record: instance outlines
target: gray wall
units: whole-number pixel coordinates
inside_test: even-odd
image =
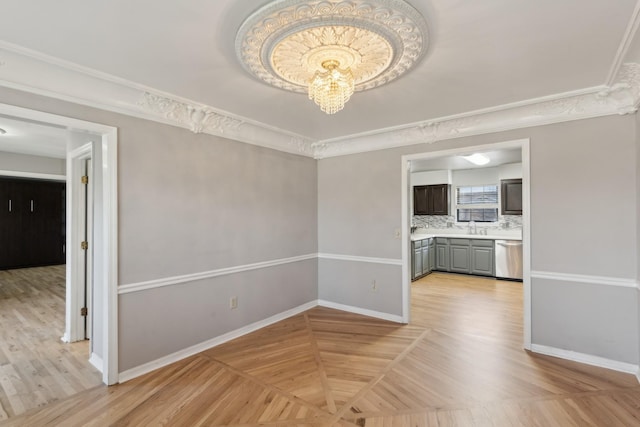
[[[37,173],[59,175],[65,175],[66,164],[66,160],[48,157],[21,154],[5,152],[0,152],[0,170]]]
[[[638,273],[637,205],[636,196],[638,189],[636,157],[635,117],[631,116],[606,117],[538,127],[320,160],[318,166],[319,252],[400,259],[402,242],[393,238],[393,230],[401,226],[401,155],[527,138],[531,139],[531,188],[532,270],[548,272],[609,277],[634,280]],[[532,329],[534,344],[546,345],[631,363],[639,363],[638,304],[628,304],[629,300],[637,300],[635,289],[601,285],[576,284],[565,281],[558,283],[533,278],[532,283],[533,312]],[[367,296],[358,282],[371,280],[375,269],[366,267],[360,278],[349,278],[353,270],[326,263],[320,263],[319,295],[338,295],[336,302],[397,315],[401,313],[396,301],[387,297],[385,292]],[[401,270],[398,266],[395,279],[388,284],[396,295],[401,294]]]
[[[147,291],[120,295],[119,306],[121,311],[120,342],[133,343],[121,348],[121,363],[127,362],[123,369],[134,367],[149,361],[150,355],[166,355],[212,338],[303,304],[317,299],[317,260],[312,259],[283,265],[179,285],[163,287]],[[236,310],[229,310],[229,298],[237,295],[239,306]]]
[[[377,263],[356,262],[337,259],[319,259],[319,282],[326,285],[319,288],[319,299],[362,308],[384,313],[400,313],[402,309],[402,294],[397,291],[398,276],[401,272],[401,266]],[[372,287],[374,279],[376,283],[376,291]]]
[[[317,252],[317,172],[315,160],[202,134],[197,135],[186,130],[0,87],[0,102],[118,127],[119,281],[121,285],[313,253]],[[119,368],[123,371],[167,355],[310,301],[317,299],[317,261],[310,260],[151,290],[119,295]],[[229,310],[229,296],[238,296],[238,309]]]
[[[531,137],[532,270],[631,279],[638,278],[638,160],[639,155],[634,116],[613,116],[334,158],[317,161],[206,135],[196,135],[181,129],[7,89],[0,89],[0,102],[106,124],[119,128],[119,284],[126,284],[311,253],[322,253],[400,259],[402,242],[394,237],[394,230],[401,227],[400,155]],[[400,316],[401,266],[324,259],[296,263],[119,296],[120,368],[126,370],[317,298]],[[637,289],[606,285],[532,279],[533,342],[632,363],[638,363],[639,342],[638,305]],[[239,309],[228,310],[228,297],[239,296]],[[378,282],[378,292],[370,292],[371,279]]]

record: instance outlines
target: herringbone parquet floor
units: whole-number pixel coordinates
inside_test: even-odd
[[[522,350],[522,284],[488,279],[434,273],[412,285],[412,323],[406,326],[324,308],[313,309],[118,386],[100,387],[9,421],[6,426],[109,426],[256,426],[417,427],[438,426],[640,426],[640,387],[635,376],[528,353]]]

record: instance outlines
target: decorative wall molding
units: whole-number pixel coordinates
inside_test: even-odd
[[[317,301],[314,300],[299,306],[245,326],[203,342],[186,348],[160,358],[122,372],[119,375],[119,383],[123,383],[152,371],[176,362],[229,341],[293,316],[310,309],[318,305]]]
[[[322,253],[318,253],[317,256],[320,259],[330,259],[335,260],[350,261],[372,263],[380,264],[395,265],[402,266],[402,259],[379,258],[371,257],[367,257],[347,255],[338,254]]]
[[[121,285],[118,289],[118,294],[124,294],[148,290],[216,277],[271,267],[292,263],[313,259],[329,259],[372,263],[402,266],[402,260],[398,259],[376,258],[324,253],[320,254],[313,253],[304,255],[236,266],[201,272],[177,276],[168,277],[141,282]]]
[[[5,64],[0,69],[0,86],[7,87],[92,107],[184,128],[197,132],[205,133],[277,150],[311,157],[313,156],[312,139],[265,124],[236,115],[136,83],[15,45],[0,40],[0,57]]]
[[[351,0],[347,2],[328,2],[324,0],[276,0],[255,11],[241,25],[236,36],[236,55],[245,69],[259,79],[275,87],[306,94],[308,84],[316,70],[322,70],[322,62],[329,60],[338,60],[341,68],[349,68],[353,74],[356,91],[365,90],[391,82],[417,65],[426,53],[428,45],[428,28],[423,16],[405,0]],[[327,47],[332,51],[326,55]]]
[[[118,113],[171,125],[264,147],[319,159],[323,158],[439,141],[463,137],[617,114],[635,113],[640,105],[640,63],[623,63],[611,84],[493,107],[452,116],[431,119],[409,124],[326,140],[316,140],[208,106],[15,45],[0,41],[0,57],[4,65],[0,67],[0,86],[7,87]]]
[[[118,291],[119,294],[124,294],[152,289],[216,277],[265,268],[317,258],[317,253],[274,260],[230,267],[178,276],[169,277],[141,282],[127,284],[119,286]]]
[[[189,127],[192,132],[197,133],[201,133],[205,131],[222,134],[230,130],[237,130],[244,122],[238,119],[218,113],[206,108],[201,108],[166,97],[147,92],[144,93],[138,104],[149,111],[153,111],[163,116],[167,119],[177,122]]]
[[[637,111],[640,100],[640,63],[627,63],[622,66],[615,83],[611,86],[602,86],[504,105],[441,118],[427,120],[416,123],[354,135],[316,142],[314,146],[314,154],[317,159],[425,143],[430,144],[438,141],[563,122],[617,114],[628,114]]]
[[[635,38],[638,29],[640,25],[640,1],[636,1],[636,4],[630,20],[628,24],[621,42],[618,48],[613,62],[606,80],[605,85],[610,86],[614,84],[623,63]]]
[[[639,366],[630,363],[618,361],[587,354],[557,348],[544,345],[532,344],[531,349],[532,352],[573,361],[599,367],[632,374],[637,374],[638,372]]]
[[[640,285],[634,280],[621,278],[600,276],[582,275],[540,271],[531,271],[531,278],[580,283],[593,284],[605,286],[611,286],[627,288],[638,288]]]

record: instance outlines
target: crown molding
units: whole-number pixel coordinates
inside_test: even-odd
[[[314,144],[314,152],[317,159],[424,143],[430,143],[451,139],[563,122],[617,114],[627,114],[636,112],[640,104],[640,63],[627,63],[622,65],[614,84],[610,86],[602,86],[509,104],[452,116],[444,117],[376,131],[321,141]]]
[[[205,133],[304,156],[313,157],[312,139],[236,115],[142,85],[12,44],[0,41],[0,86],[3,86],[126,115],[150,120],[188,129],[196,133]]]
[[[205,133],[277,150],[318,159],[398,147],[529,127],[617,114],[635,113],[640,105],[640,63],[625,63],[620,66],[616,77],[611,84],[454,115],[327,140],[315,140],[199,103],[14,45],[0,41],[0,85],[79,104],[188,129],[196,133]]]
[[[627,55],[630,47],[636,36],[637,31],[640,25],[640,0],[638,0],[634,8],[633,12],[615,56],[606,80],[605,85],[612,86],[617,78],[625,58]]]

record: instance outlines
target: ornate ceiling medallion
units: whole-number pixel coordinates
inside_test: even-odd
[[[349,1],[327,0],[306,1],[302,0],[276,0],[256,11],[244,21],[236,35],[236,53],[244,68],[256,77],[273,86],[295,92],[306,93],[327,112],[331,114],[340,110],[353,91],[361,91],[385,84],[397,78],[415,66],[425,54],[428,44],[427,24],[419,12],[403,0],[353,0]],[[327,85],[323,88],[318,85],[321,80]],[[352,87],[345,87],[343,82],[349,82]],[[340,86],[340,91],[333,90]],[[332,75],[338,80],[332,80]]]

